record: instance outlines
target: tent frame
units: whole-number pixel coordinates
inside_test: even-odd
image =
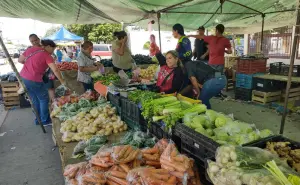
[[[161,47],[161,34],[160,23],[161,13],[172,14],[208,14],[212,15],[204,25],[208,23],[215,15],[223,14],[228,15],[245,15],[249,14],[254,16],[261,15],[262,19],[261,34],[261,38],[260,47],[261,53],[263,50],[264,28],[265,20],[266,15],[270,14],[296,11],[297,15],[296,26],[293,27],[293,42],[290,63],[289,73],[287,83],[286,91],[285,95],[284,110],[281,121],[281,124],[279,133],[283,135],[287,112],[288,98],[291,85],[292,73],[294,65],[295,55],[296,57],[297,36],[299,35],[300,31],[300,0],[298,0],[298,4],[296,9],[291,9],[276,11],[266,12],[264,13],[254,9],[241,3],[235,2],[231,0],[220,0],[220,5],[216,11],[217,12],[192,12],[168,11],[177,8],[182,5],[194,1],[192,0],[188,0],[181,3],[175,4],[158,11],[157,12],[158,25],[159,39],[160,49]],[[253,13],[238,13],[222,12],[222,7],[222,5],[226,2],[228,2],[248,9],[253,11]],[[221,10],[220,12],[218,12],[220,8]]]

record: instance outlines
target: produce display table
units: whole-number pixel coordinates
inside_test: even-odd
[[[75,146],[76,146],[78,142],[74,142],[66,143],[62,141],[62,135],[60,132],[61,125],[61,121],[57,118],[52,118],[52,137],[59,150],[59,152],[61,159],[62,163],[62,167],[63,169],[69,164],[73,164],[85,161],[85,157],[81,158],[77,159],[78,158],[72,158],[72,154]],[[115,143],[115,142],[119,142],[121,138],[125,135],[126,132],[121,132],[123,133],[114,134],[107,137],[108,141],[107,145],[108,144]]]
[[[277,75],[269,74],[263,74],[265,75],[255,76],[255,78],[258,78],[271,80],[284,81],[288,81],[288,76]],[[295,83],[300,83],[300,77],[292,77],[291,81]]]

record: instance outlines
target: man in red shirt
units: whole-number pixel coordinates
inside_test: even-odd
[[[232,53],[231,45],[229,39],[228,39],[223,36],[224,30],[225,30],[224,25],[220,24],[216,26],[215,35],[215,36],[194,35],[190,35],[187,37],[193,37],[198,39],[202,39],[209,44],[209,65],[213,67],[222,73],[224,72],[224,66],[225,60],[224,55],[225,53],[230,54]]]

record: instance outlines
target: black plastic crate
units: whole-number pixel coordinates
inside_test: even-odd
[[[136,130],[137,132],[137,130],[145,132],[147,131],[147,123],[144,121],[138,122],[134,120],[129,116],[121,114],[121,118],[123,122],[124,121],[128,126],[129,127],[133,130]]]
[[[279,91],[285,88],[285,83],[280,81],[267,79],[258,78],[254,77],[253,82],[253,89],[259,91],[266,92],[270,92]]]
[[[205,159],[207,158],[215,155],[215,152],[220,145],[216,142],[209,138],[197,132],[181,123],[177,123],[174,129],[174,135],[180,138],[181,138],[181,153],[188,155],[190,157],[194,158],[196,163],[200,165],[204,166]]]
[[[168,139],[172,139],[172,133],[169,133],[165,128],[164,124],[161,122],[151,122],[149,129],[149,132],[155,136],[159,139],[165,138]]]
[[[121,103],[120,99],[121,99],[119,95],[113,95],[112,93],[108,92],[107,96],[107,100],[111,102],[110,103],[114,106],[121,107]]]
[[[140,122],[143,118],[141,114],[141,111],[138,105],[138,104],[135,103],[126,98],[121,98],[121,103],[122,115],[129,117],[136,122]]]
[[[252,99],[252,89],[241,88],[237,88],[236,86],[235,91],[235,98],[236,100],[251,101]]]
[[[270,66],[270,71],[269,69],[270,74],[280,75],[282,70],[282,67],[286,65],[282,62],[274,62],[276,63],[271,63]]]
[[[300,65],[294,65],[293,68],[292,76],[296,77],[300,77]],[[288,76],[289,72],[290,65],[286,65],[282,67],[281,72],[280,74],[286,76]]]
[[[292,150],[295,149],[300,149],[300,143],[287,138],[281,135],[276,135],[274,136],[273,136],[261,139],[255,142],[255,141],[249,144],[248,146],[256,147],[264,149],[266,148],[267,142],[288,142],[292,143],[288,146],[290,146]]]
[[[27,108],[31,107],[31,105],[28,99],[25,94],[21,94],[20,96],[19,94],[20,108]]]

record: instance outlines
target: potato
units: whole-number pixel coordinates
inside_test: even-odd
[[[113,132],[114,134],[115,132],[115,134],[119,132],[118,129],[114,129]]]
[[[98,135],[104,135],[105,134],[105,130],[103,129],[102,129],[98,131],[97,134]]]
[[[112,130],[106,130],[104,134],[106,136],[108,136],[112,134]]]
[[[126,131],[128,127],[125,123],[124,126],[124,131]]]

